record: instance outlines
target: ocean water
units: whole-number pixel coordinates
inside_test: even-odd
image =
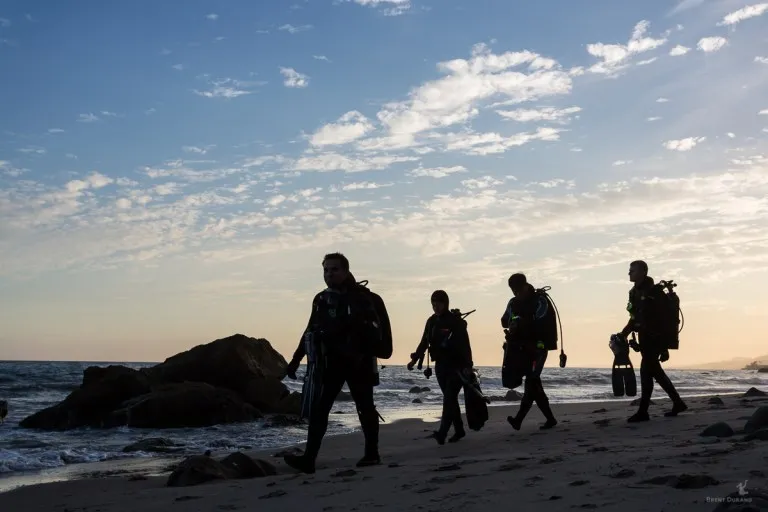
[[[305,440],[307,426],[271,427],[267,421],[188,429],[149,429],[121,428],[106,430],[84,428],[62,432],[50,432],[22,429],[18,425],[21,420],[32,413],[61,401],[82,382],[83,371],[89,366],[120,364],[135,368],[149,367],[154,363],[34,362],[0,362],[0,400],[8,400],[9,413],[4,424],[0,425],[0,477],[81,463],[132,458],[164,457],[168,455],[137,452],[123,454],[122,449],[133,442],[149,437],[162,437],[184,445],[180,454],[199,454],[206,450],[265,449],[281,447]],[[410,372],[403,366],[388,366],[381,370],[381,384],[375,391],[377,407],[387,421],[411,417],[436,417],[440,413],[441,395],[435,378],[427,379],[417,370]],[[634,399],[613,397],[610,379],[610,369],[566,368],[545,368],[543,378],[544,385],[553,403]],[[761,389],[768,388],[768,374],[760,374],[755,371],[668,370],[681,395],[688,396],[743,392],[753,386]],[[360,428],[352,401],[337,401],[327,435],[334,435],[353,431]],[[500,368],[480,367],[482,390],[488,396],[504,396],[508,390],[501,387]],[[297,381],[285,380],[290,390],[301,391],[302,366]],[[429,387],[429,391],[418,393],[409,392],[414,386]],[[664,395],[657,385],[655,396]],[[492,407],[509,403],[493,402]],[[412,403],[417,396],[423,403]]]

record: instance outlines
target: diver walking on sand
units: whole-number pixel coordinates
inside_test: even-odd
[[[516,416],[510,416],[506,419],[515,430],[519,430],[525,417],[535,402],[547,421],[539,427],[543,430],[554,427],[557,423],[552,411],[541,380],[541,375],[549,350],[553,348],[544,341],[549,342],[547,328],[554,319],[554,311],[544,290],[536,290],[521,272],[509,276],[508,284],[514,296],[509,302],[501,320],[502,326],[505,330],[505,357],[503,373],[507,373],[505,369],[513,370],[516,375],[512,380],[517,381],[509,384],[510,390],[520,384],[521,378],[525,377],[524,393]],[[562,355],[561,366],[566,365]]]
[[[641,395],[639,409],[635,414],[628,418],[628,422],[641,422],[650,420],[648,412],[655,379],[672,400],[673,408],[665,413],[666,417],[674,417],[688,408],[660,364],[669,359],[669,348],[677,349],[678,320],[679,302],[672,302],[664,290],[665,282],[656,283],[648,274],[648,266],[645,261],[636,260],[629,265],[629,280],[635,284],[629,292],[629,299],[627,307],[630,317],[629,321],[619,334],[625,341],[631,332],[637,332],[639,336],[639,344],[631,343],[633,350],[641,352],[642,357],[640,370],[641,384]]]
[[[391,331],[388,336],[379,316],[370,291],[354,282],[349,271],[349,260],[339,252],[326,255],[323,261],[324,279],[328,288],[314,296],[311,314],[303,339],[305,349],[297,349],[286,373],[293,379],[299,362],[305,353],[309,356],[311,370],[305,390],[304,410],[309,416],[307,443],[303,455],[288,455],[283,458],[288,465],[305,473],[314,473],[316,460],[326,431],[332,406],[346,381],[357,408],[365,440],[365,453],[356,466],[362,467],[380,464],[380,457],[378,448],[379,428],[379,415],[375,407],[373,392],[378,375],[375,360],[376,356],[387,358],[391,353]]]
[[[449,296],[444,290],[435,290],[431,296],[431,302],[434,313],[427,319],[421,341],[407,366],[408,370],[412,370],[417,361],[423,360],[425,353],[429,351],[435,363],[435,371],[438,383],[443,394],[443,403],[441,420],[439,429],[432,435],[441,446],[444,442],[452,425],[454,429],[454,435],[447,441],[454,443],[466,436],[458,396],[464,385],[464,379],[471,376],[473,361],[466,320],[462,318],[460,312],[449,310]]]

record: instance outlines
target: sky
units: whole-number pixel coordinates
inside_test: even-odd
[[[193,346],[237,333],[266,338],[289,360],[305,326],[314,294],[323,289],[321,261],[326,252],[341,251],[349,257],[353,274],[385,299],[393,326],[395,350],[389,364],[405,363],[420,340],[433,289],[447,290],[453,307],[478,310],[468,318],[475,365],[500,365],[503,336],[499,319],[510,296],[506,278],[523,271],[534,286],[547,286],[560,311],[569,366],[605,367],[613,361],[608,338],[627,323],[628,263],[646,259],[652,277],[677,281],[685,319],[680,346],[667,365],[681,366],[766,353],[768,286],[768,4],[731,0],[647,0],[643,2],[548,0],[521,3],[504,0],[341,0],[133,2],[5,0],[0,11],[0,360],[159,361]]]

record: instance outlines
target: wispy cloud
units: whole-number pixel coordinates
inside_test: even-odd
[[[97,116],[92,113],[89,113],[85,114],[80,114],[78,119],[77,120],[78,122],[89,123],[98,121],[99,119]]]
[[[443,178],[458,173],[464,173],[468,172],[464,166],[456,165],[458,166],[426,168],[419,167],[408,172],[407,175],[415,177]]]
[[[307,75],[297,72],[294,68],[280,67],[280,72],[284,78],[284,86],[291,88],[306,88],[309,84],[309,78]]]
[[[411,0],[344,0],[350,3],[350,1],[362,6],[377,8],[381,8],[382,13],[386,16],[398,16],[403,14],[411,8]]]
[[[205,15],[206,19],[213,21],[217,20],[219,17],[219,15],[215,13],[211,13],[209,14]]]
[[[203,147],[195,146],[183,146],[182,149],[184,152],[205,155],[207,152],[216,147],[215,145],[208,145]]]
[[[587,44],[587,52],[591,55],[600,59],[599,63],[593,65],[588,69],[593,73],[612,75],[617,73],[628,67],[632,56],[648,52],[664,45],[668,41],[666,37],[653,38],[646,35],[651,22],[644,20],[637,23],[629,40],[626,44],[613,43],[609,44],[600,42]]]
[[[497,110],[496,112],[505,119],[521,122],[538,122],[543,121],[560,122],[564,123],[570,121],[572,115],[581,112],[582,108],[575,106],[566,108],[559,109],[552,107],[545,107],[538,109],[519,109],[508,111]]]
[[[7,28],[11,26],[11,21],[5,18],[0,18],[0,28]]]
[[[316,60],[326,61],[327,62],[331,62],[329,58],[327,56],[323,55],[313,55],[313,58]]]
[[[665,142],[664,145],[667,149],[677,151],[683,152],[692,150],[696,146],[705,140],[706,140],[706,137],[687,137],[687,138],[676,140],[670,140]]]
[[[760,16],[768,12],[768,3],[760,3],[758,4],[749,5],[728,14],[717,24],[718,26],[733,25],[740,23],[748,19]]]
[[[52,129],[48,129],[48,133],[56,134],[57,133],[64,133],[65,131],[65,130],[58,128],[50,128]]]
[[[260,81],[242,81],[231,78],[224,78],[222,79],[208,80],[209,90],[200,90],[194,89],[193,92],[198,95],[209,98],[222,98],[231,99],[254,93],[253,88],[266,84],[266,82]]]
[[[294,34],[312,29],[314,27],[309,24],[296,26],[289,24],[285,24],[277,28],[281,31],[286,31],[292,34]]]

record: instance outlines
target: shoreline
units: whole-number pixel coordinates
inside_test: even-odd
[[[140,475],[154,481],[158,478],[164,482],[175,465],[190,454],[158,454],[148,456],[64,465],[54,468],[0,475],[0,503],[5,495],[23,489],[82,481],[123,480]],[[385,422],[381,423],[381,447],[383,464],[387,463],[388,446],[386,439],[398,432],[420,430],[426,435],[434,429],[439,421],[440,407],[435,405],[424,407],[420,405],[414,410],[404,410],[393,419],[391,413]],[[639,396],[604,400],[568,401],[552,402],[553,409],[560,423],[555,429],[562,429],[564,423],[583,423],[585,417],[601,409],[615,413],[624,411],[628,417],[635,408],[632,404]],[[489,405],[489,421],[480,432],[468,431],[468,438],[479,440],[483,438],[491,426],[512,429],[506,422],[506,416],[514,414],[519,406],[519,402],[495,402]],[[335,446],[343,449],[344,444],[362,446],[362,435],[358,426],[354,432],[326,436],[318,461],[318,471]],[[304,442],[282,444],[258,450],[243,450],[247,455],[274,463],[284,464],[272,456],[275,452],[304,444]],[[750,399],[742,398],[744,392],[712,394],[698,394],[694,396],[684,396],[687,402],[700,404],[716,396],[729,401],[739,400],[761,401],[760,397]],[[535,404],[526,419],[522,430],[516,434],[521,435],[527,431],[535,436],[539,433],[531,425],[540,423],[542,417]],[[666,395],[660,396],[658,389],[652,399],[655,404],[651,406],[651,415],[667,421],[660,413],[660,409],[665,409],[669,399]],[[216,458],[225,456],[233,451],[222,450],[211,453]],[[690,410],[683,415],[692,414]]]
[[[75,463],[49,468],[0,474],[0,496],[15,489],[24,487],[94,478],[111,478],[144,475],[152,477],[167,477],[171,471],[171,467],[192,454],[151,453],[144,456],[117,458],[100,461]],[[415,422],[425,426],[431,424],[438,425],[442,407],[437,404],[413,404],[418,406],[411,409],[390,410],[381,412],[387,421],[380,424],[382,430],[394,428],[402,423]],[[639,394],[634,397],[618,397],[611,399],[579,400],[550,400],[555,414],[559,408],[565,407],[567,411],[574,407],[579,410],[591,406],[616,407],[626,403],[629,410],[632,403],[639,399]],[[495,401],[488,405],[490,422],[514,413],[519,406],[519,401]],[[304,441],[297,443],[281,443],[267,448],[242,451],[250,456],[270,460],[275,452],[296,446],[303,446]],[[351,421],[355,431],[349,433],[327,434],[323,444],[327,445],[329,439],[350,438],[361,434],[357,419],[353,417]],[[731,397],[743,395],[743,392],[713,393],[682,395],[685,400],[717,397]],[[670,399],[666,396],[657,396],[661,390],[655,390],[652,400],[664,408],[664,401]],[[228,455],[233,450],[212,450],[212,456],[219,458]],[[465,419],[463,395],[459,396],[463,419]],[[534,405],[529,416],[539,409]],[[353,416],[350,412],[343,416]],[[470,431],[474,435],[479,435]]]

